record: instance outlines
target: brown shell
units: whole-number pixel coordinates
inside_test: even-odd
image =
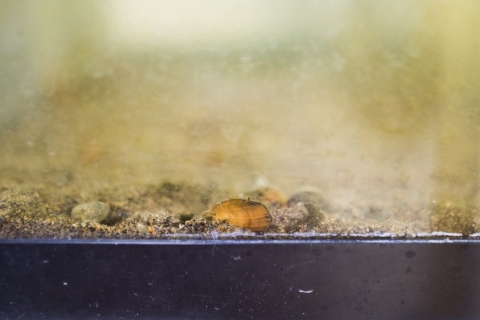
[[[230,199],[219,203],[213,206],[211,210],[212,212],[218,220],[226,220],[229,224],[243,228],[247,228],[253,231],[265,231],[269,228],[272,218],[267,208],[261,203],[253,201],[241,199]]]

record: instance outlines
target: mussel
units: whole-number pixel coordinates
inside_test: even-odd
[[[206,216],[211,216],[221,221],[225,220],[231,225],[243,228],[247,228],[253,231],[266,231],[271,224],[272,218],[267,208],[259,202],[241,199],[230,199],[221,202],[213,206],[206,214]]]

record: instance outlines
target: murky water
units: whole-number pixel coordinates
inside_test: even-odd
[[[54,1],[7,1],[0,4],[0,172],[6,186],[15,181],[28,185],[47,181],[60,190],[71,183],[81,187],[151,184],[171,180],[193,185],[206,184],[238,194],[266,187],[279,190],[288,196],[302,189],[314,189],[343,211],[354,206],[361,215],[402,220],[402,212],[432,206],[433,230],[469,233],[475,231],[479,169],[478,148],[480,48],[478,13],[480,6],[474,2],[426,1],[395,1],[377,2],[325,1],[306,3],[287,1],[226,3],[212,0],[200,6],[194,1],[172,4],[146,1],[133,5],[125,1],[106,2],[84,1],[73,6]]]

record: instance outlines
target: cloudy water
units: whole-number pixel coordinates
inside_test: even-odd
[[[320,194],[338,211],[359,218],[400,221],[413,210],[430,215],[432,230],[468,233],[476,231],[479,171],[480,38],[480,4],[473,1],[309,1],[222,1],[218,0],[170,2],[156,1],[86,1],[71,3],[44,1],[2,1],[0,7],[0,174],[4,186],[46,183],[61,191],[71,183],[80,188],[147,185],[169,182],[202,186],[240,196],[262,188],[271,188],[288,197],[305,189]]]

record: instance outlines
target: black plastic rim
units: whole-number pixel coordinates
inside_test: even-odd
[[[479,292],[480,241],[472,240],[365,240],[303,240],[273,241],[251,240],[203,241],[171,240],[0,240],[0,315],[2,319],[81,319],[85,318],[122,319],[477,319],[480,312],[480,297]]]

